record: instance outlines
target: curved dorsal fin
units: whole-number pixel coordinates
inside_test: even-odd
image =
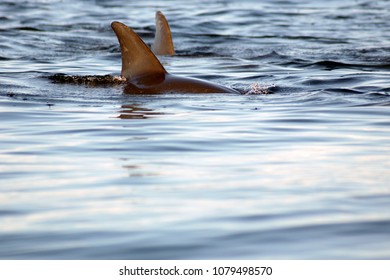
[[[124,24],[119,22],[113,21],[111,26],[115,33],[119,41],[122,55],[122,70],[121,75],[129,80],[138,77],[146,75],[164,74],[167,73],[166,71],[159,61],[149,48],[135,32],[130,28]]]
[[[168,23],[165,17],[162,12],[158,11],[157,11],[155,16],[156,20],[156,31],[155,36],[154,43],[152,47],[153,52],[157,55],[174,55],[175,53],[170,28]]]

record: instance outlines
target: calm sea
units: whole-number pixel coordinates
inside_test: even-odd
[[[339,0],[233,1],[226,0],[200,1],[153,1],[1,0],[0,5],[0,259],[390,259],[390,1]],[[237,89],[248,94],[198,94],[132,95],[123,93],[123,85],[104,85],[53,83],[52,75],[119,75],[121,67],[120,48],[110,25],[113,20],[121,21],[132,27],[149,44],[154,38],[154,12],[162,10],[170,23],[177,56],[160,58],[168,72],[207,80]]]

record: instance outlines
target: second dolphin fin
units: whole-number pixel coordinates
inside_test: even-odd
[[[156,31],[155,36],[154,43],[152,46],[152,51],[157,55],[174,55],[175,53],[170,28],[168,22],[162,12],[158,11],[156,13]]]

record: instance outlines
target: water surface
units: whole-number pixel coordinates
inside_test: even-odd
[[[27,1],[1,1],[0,9],[0,259],[385,259],[390,259],[390,55],[390,1],[309,1],[173,1]],[[121,67],[119,44],[109,24],[115,19],[133,27],[148,44],[154,37],[154,12],[161,9],[170,22],[177,56],[159,58],[169,72],[216,82],[249,94],[186,94],[140,95],[123,94],[123,84],[102,85],[55,83],[49,78],[55,75],[119,75]]]

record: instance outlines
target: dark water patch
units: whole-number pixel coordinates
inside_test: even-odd
[[[335,61],[320,61],[313,63],[305,65],[309,67],[311,66],[323,68],[326,70],[343,69],[343,68],[352,69],[378,69],[389,70],[390,68],[390,64],[384,63],[386,64],[358,64],[346,63]]]
[[[305,87],[289,86],[274,85],[270,87],[270,90],[274,93],[282,94],[285,93],[291,94],[292,93],[301,93],[305,91]]]
[[[214,20],[202,20],[194,24],[191,29],[196,33],[194,34],[199,34],[200,36],[213,37],[221,37],[221,35],[217,32],[224,30],[226,27],[218,21]],[[211,31],[212,29],[213,33],[207,33]]]
[[[343,88],[327,88],[321,90],[317,93],[311,98],[321,98],[321,96],[324,101],[328,100],[330,105],[332,101],[336,103],[333,105],[337,105],[337,103],[352,106],[388,106],[386,105],[389,101],[389,95],[385,94],[381,94],[377,92],[367,92],[353,89]]]
[[[1,259],[22,259],[26,258],[33,259],[45,259],[47,255],[52,259],[71,259],[76,255],[80,258],[94,257],[95,259],[99,259],[99,250],[94,249],[93,245],[88,251],[86,246],[91,246],[91,243],[108,237],[113,239],[117,238],[123,241],[125,236],[129,237],[137,234],[133,233],[98,232],[90,231],[88,239],[83,235],[76,232],[67,233],[65,232],[33,232],[27,235],[21,234],[11,234],[13,235],[2,234],[1,239],[5,242],[0,250]],[[33,242],[37,245],[29,248],[17,245],[29,244],[29,242]],[[91,254],[86,254],[87,251]]]
[[[260,223],[278,220],[289,219],[289,218],[298,216],[301,218],[309,218],[324,215],[329,215],[345,213],[345,211],[333,209],[328,210],[315,210],[305,211],[305,210],[294,212],[289,213],[269,214],[261,214],[247,215],[237,216],[225,217],[221,217],[220,220],[224,220],[231,221],[238,223],[248,223],[246,222],[256,223],[260,224]],[[279,164],[283,164],[282,160]]]
[[[359,76],[351,77],[339,77],[325,76],[325,77],[321,79],[317,78],[311,78],[301,83],[304,85],[311,86],[321,86],[321,87],[329,85],[333,86],[337,85],[352,86],[357,84],[361,82],[362,80],[363,79]]]
[[[285,36],[270,36],[270,38],[275,37],[273,38],[278,38],[290,40],[297,40],[305,42],[309,42],[311,41],[316,43],[333,44],[347,44],[349,43],[347,40],[339,38],[335,38],[327,37],[329,38],[324,37],[308,36],[289,36],[283,35]]]
[[[120,58],[117,60],[120,60],[121,56],[121,50],[119,45],[117,44],[112,44],[108,46],[107,45],[107,49],[109,53],[111,53],[115,54],[115,58]]]
[[[376,233],[383,232],[390,229],[390,220],[378,220],[376,221],[364,221],[345,223],[326,223],[315,225],[292,226],[287,228],[282,228],[278,230],[273,230],[269,232],[268,230],[262,231],[256,231],[244,233],[245,232],[230,235],[223,238],[227,241],[238,238],[245,242],[254,242],[256,245],[259,240],[262,244],[268,240],[273,240],[277,239],[283,242],[289,242],[297,238],[300,234],[300,232],[305,231],[308,239],[314,238],[315,239],[320,239],[325,236],[336,236],[340,234],[344,236],[351,236],[351,238],[358,235],[369,235],[376,236],[378,235],[385,239],[385,235]]]
[[[286,55],[279,54],[277,51],[273,50],[269,53],[263,54],[264,55],[259,55],[255,57],[253,57],[253,59],[266,60],[278,61],[281,60],[286,61],[290,61],[291,59],[292,58]]]
[[[14,216],[25,215],[26,213],[26,212],[18,210],[7,210],[9,209],[4,210],[0,209],[0,217]],[[21,174],[16,174],[19,175],[23,175]]]
[[[214,9],[210,11],[202,11],[197,13],[196,15],[200,17],[212,17],[222,15],[226,15],[226,9]]]
[[[350,94],[362,94],[363,92],[354,89],[344,88],[328,88],[322,92],[336,93],[349,95]]]
[[[186,252],[190,251],[194,253],[195,255],[206,246],[202,244],[198,244],[190,245],[192,244],[170,245],[155,245],[148,243],[151,245],[141,245],[139,244],[133,247],[125,248],[127,247],[118,247],[116,250],[119,259],[135,259],[151,260],[156,258],[166,260],[179,258],[183,259],[187,259]]]
[[[353,19],[357,17],[354,15],[325,15],[324,18],[334,20],[339,20],[343,21]]]
[[[43,24],[41,28],[45,30],[47,32],[69,32],[76,28],[74,24],[53,24],[49,23],[51,24]]]
[[[22,26],[24,27],[17,27],[13,28],[16,30],[25,31],[42,32],[45,31],[34,27]]]
[[[384,7],[388,7],[387,1],[364,1],[360,3],[357,3],[357,6],[365,9],[370,8],[370,10],[373,9],[380,9]]]
[[[307,60],[298,58],[288,58],[287,56],[287,59],[277,59],[276,61],[272,61],[274,64],[287,67],[299,68],[303,68],[307,66],[308,64],[312,64]]]
[[[374,102],[368,102],[352,105],[355,107],[379,107],[377,106],[389,107],[390,105],[390,101],[376,101]]]
[[[177,56],[186,57],[224,57],[221,53],[216,51],[214,47],[210,46],[196,46],[198,47],[183,48],[175,51]]]
[[[383,89],[379,89],[376,94],[387,96],[390,96],[390,88],[381,88]]]
[[[12,58],[8,57],[0,56],[0,61],[5,61],[12,60]]]
[[[354,87],[354,90],[357,90],[363,93],[370,94],[387,96],[389,92],[390,92],[388,88],[381,88],[377,86],[358,86]]]

